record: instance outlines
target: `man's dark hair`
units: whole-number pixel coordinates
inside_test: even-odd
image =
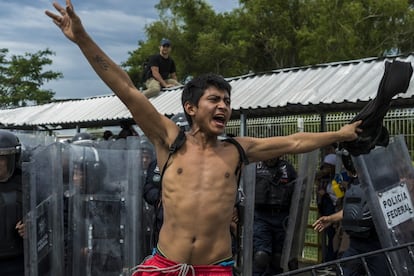
[[[208,73],[199,76],[193,79],[187,83],[184,87],[182,94],[182,107],[187,102],[198,106],[199,101],[203,94],[204,94],[205,90],[212,86],[220,90],[228,91],[229,97],[231,94],[231,87],[229,83],[221,76],[212,73]],[[192,120],[189,114],[184,110],[185,115],[190,127],[192,126]]]

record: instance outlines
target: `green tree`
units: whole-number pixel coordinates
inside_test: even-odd
[[[414,47],[414,22],[413,1],[399,0],[313,0],[309,1],[297,0],[239,0],[239,7],[231,12],[217,14],[204,0],[160,0],[156,7],[159,11],[160,19],[146,27],[147,41],[140,41],[137,49],[133,51],[125,66],[133,79],[141,78],[143,61],[150,55],[158,51],[159,40],[163,37],[168,37],[174,42],[172,55],[177,64],[177,73],[181,79],[188,75],[197,75],[207,72],[213,72],[229,77],[251,72],[263,72],[276,69],[386,55],[390,53],[400,53],[411,52]]]
[[[140,41],[137,49],[131,52],[128,60],[122,64],[129,74],[137,86],[141,86],[142,71],[144,62],[149,56],[158,52],[159,42],[162,37],[167,37],[172,40],[173,47],[172,56],[177,65],[177,72],[179,79],[183,80],[188,76],[198,75],[207,72],[212,72],[226,76],[230,76],[239,75],[248,71],[246,64],[243,63],[243,57],[247,49],[243,40],[240,39],[241,30],[237,16],[228,13],[222,14],[216,14],[209,5],[202,0],[161,0],[157,6],[160,16],[160,20],[146,26],[147,41]]]
[[[297,45],[296,30],[300,24],[299,8],[299,0],[240,0],[241,5],[240,12],[240,20],[242,21],[240,25],[247,29],[246,45],[248,48],[245,61],[249,66],[250,69],[256,72],[288,67],[297,66]]]
[[[406,26],[412,26],[412,10],[409,6],[407,1],[401,0],[397,1],[393,0],[316,0],[306,2],[307,4],[301,6],[301,13],[304,19],[303,23],[297,31],[297,36],[300,43],[298,55],[301,63],[305,65],[326,62],[363,58],[373,56],[381,56],[391,49],[407,49],[408,42],[412,36],[412,31]]]
[[[26,53],[23,55],[12,55],[10,59],[7,58],[8,49],[0,49],[0,107],[11,107],[26,106],[28,103],[43,104],[51,101],[55,93],[49,90],[41,89],[42,85],[51,80],[54,80],[62,77],[62,73],[52,71],[48,70],[44,71],[44,67],[51,64],[52,60],[47,57],[54,53],[48,49],[34,53]]]

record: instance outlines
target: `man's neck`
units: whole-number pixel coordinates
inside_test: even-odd
[[[213,146],[213,147],[217,145],[217,140],[218,142],[217,136],[213,135],[208,135],[205,133],[203,133],[198,130],[192,130],[189,132],[189,136],[192,142],[204,148],[210,147]]]
[[[159,54],[165,59],[166,59],[170,56],[167,54],[165,54],[165,55],[161,53]]]

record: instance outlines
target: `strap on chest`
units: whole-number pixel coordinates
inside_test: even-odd
[[[240,185],[241,175],[241,171],[243,164],[246,165],[250,164],[249,163],[249,161],[245,152],[241,145],[234,138],[230,137],[226,137],[223,141],[229,142],[230,143],[236,146],[237,149],[239,154],[239,162],[237,167],[235,173],[238,177],[238,188]]]
[[[248,166],[249,162],[249,161],[245,152],[241,145],[233,138],[231,137],[227,137],[222,141],[228,142],[236,146],[237,149],[239,154],[239,162],[235,172],[236,175],[238,175],[238,186],[240,185],[241,175],[241,169],[243,164]],[[160,181],[162,182],[163,177],[169,161],[173,154],[177,152],[184,144],[186,140],[186,136],[184,130],[181,129],[173,143],[171,145],[169,149],[169,154],[167,159],[163,167],[161,174],[161,179]]]
[[[173,154],[175,153],[182,147],[186,140],[186,136],[184,130],[180,129],[180,130],[176,138],[169,148],[169,154],[166,161],[163,166],[161,173],[161,176],[160,183],[162,183],[162,180],[169,161]]]

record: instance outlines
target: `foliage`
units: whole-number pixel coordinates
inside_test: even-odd
[[[27,53],[23,56],[19,55],[12,55],[10,59],[7,58],[8,49],[0,49],[0,107],[12,107],[25,106],[29,103],[43,104],[51,101],[54,95],[53,91],[41,89],[40,88],[45,82],[56,79],[61,78],[63,74],[56,72],[43,70],[44,66],[50,65],[53,61],[47,57],[54,53],[48,49],[34,53]]]
[[[363,58],[374,56],[378,57],[394,53],[404,53],[412,51],[414,46],[414,26],[413,1],[395,0],[239,0],[239,7],[230,12],[217,13],[203,0],[160,0],[157,7],[161,19],[145,27],[148,40],[139,42],[138,48],[130,53],[130,57],[123,65],[138,86],[142,75],[142,64],[147,57],[158,52],[158,45],[161,38],[166,37],[172,40],[173,46],[172,56],[176,62],[178,77],[183,80],[186,76],[212,72],[228,77],[254,72],[262,72],[276,69]]]
[[[407,31],[412,32],[407,26],[413,24],[406,21],[412,12],[406,1],[382,0],[366,0],[362,1],[344,0],[317,0],[301,6],[301,15],[314,14],[314,16],[307,16],[298,32],[298,38],[301,44],[299,48],[299,56],[302,64],[311,64],[361,58],[373,56],[381,56],[389,50],[394,48],[403,50],[403,46],[410,37],[405,37]]]

